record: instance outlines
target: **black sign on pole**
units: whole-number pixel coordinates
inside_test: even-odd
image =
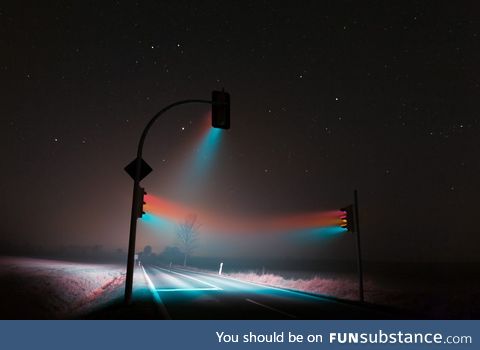
[[[139,181],[140,181],[153,171],[151,170],[153,170],[143,159],[139,158],[136,158],[123,169],[130,175],[130,176],[134,181],[135,179],[135,174],[137,162],[140,161],[141,163],[141,169]]]

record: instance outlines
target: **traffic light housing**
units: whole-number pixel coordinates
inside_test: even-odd
[[[355,223],[354,218],[353,205],[349,205],[349,206],[339,209],[343,212],[340,218],[341,224],[340,222],[340,227],[344,228],[351,232],[355,232]]]
[[[136,204],[136,217],[139,218],[143,218],[141,217],[145,214],[144,209],[144,205],[146,204],[145,200],[145,196],[147,193],[144,189],[143,187],[139,187],[137,191]]]
[[[212,91],[212,127],[216,128],[225,129],[230,129],[230,95],[223,90],[221,91]]]

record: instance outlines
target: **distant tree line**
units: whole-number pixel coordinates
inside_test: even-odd
[[[157,254],[152,251],[152,246],[148,245],[144,247],[142,252],[138,253],[138,257],[141,262],[145,264],[159,264],[163,265],[172,263],[174,265],[178,265],[183,264],[185,257],[183,252],[178,247],[174,246],[167,246],[162,252]]]

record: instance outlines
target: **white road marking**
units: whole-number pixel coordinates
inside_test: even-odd
[[[241,284],[242,283],[273,290],[299,295],[299,296],[311,298],[323,301],[326,301],[340,303],[342,303],[334,300],[330,300],[320,295],[318,296],[305,293],[301,292],[303,291],[298,291],[286,289],[265,284],[257,283],[226,276],[224,275],[220,276],[216,275],[211,275],[211,277],[218,278],[226,279],[227,280],[234,281]],[[203,272],[198,272],[205,274],[210,275],[209,273]]]
[[[156,266],[154,267],[157,268],[157,269],[171,273],[179,275],[183,277],[188,278],[197,282],[207,285],[213,289],[211,290],[223,290],[223,289],[207,282],[201,280],[194,277],[177,272],[169,270]]]
[[[147,284],[149,288],[149,289],[153,295],[153,297],[160,312],[164,317],[166,319],[171,319],[171,317],[166,309],[166,308],[161,299],[159,294],[155,288],[155,287],[144,268],[142,264],[142,268],[146,281],[147,279]]]
[[[208,275],[212,279],[219,278],[236,282],[241,284],[242,283],[264,288],[269,289],[275,290],[287,293],[294,294],[298,296],[315,299],[320,301],[339,304],[345,306],[346,304],[339,300],[329,299],[328,297],[324,297],[320,295],[314,295],[302,292],[303,291],[298,291],[276,287],[270,285],[252,282],[231,277],[228,277],[224,275],[220,276],[206,272],[200,271],[197,272],[193,271],[189,271],[195,273]],[[354,308],[363,309],[363,307],[351,304],[347,306]]]
[[[315,299],[320,301],[338,304],[361,310],[365,310],[365,307],[358,305],[352,304],[348,304],[340,300],[336,300],[326,297],[319,295],[314,295],[302,292],[303,291],[298,291],[276,287],[264,284],[247,281],[225,276],[225,275],[220,276],[205,272],[197,272],[200,274],[205,274],[210,276],[213,278],[220,278],[233,281],[240,283],[249,284],[254,286],[266,288],[293,294],[304,297]]]
[[[324,297],[320,296],[316,296],[308,294],[303,293],[300,291],[289,290],[264,284],[252,282],[231,277],[228,277],[224,275],[220,276],[201,271],[200,272],[190,271],[188,272],[191,272],[201,274],[205,274],[211,277],[211,279],[218,278],[233,281],[237,283],[243,284],[247,284],[259,287],[290,293],[312,298],[317,299],[324,301],[326,300]],[[189,270],[184,270],[187,271]]]
[[[155,269],[154,272],[157,278],[156,279],[157,283],[156,288],[159,289],[166,289],[170,286],[173,288],[191,288],[193,283],[193,282],[182,277],[178,276]]]
[[[249,302],[257,305],[268,309],[278,313],[282,314],[291,318],[295,318],[297,317],[293,315],[283,311],[277,309],[272,307],[255,301],[250,299],[244,299]]]

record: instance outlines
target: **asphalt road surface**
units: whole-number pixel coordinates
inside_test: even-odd
[[[159,310],[165,318],[178,319],[380,319],[393,318],[390,314],[371,306],[366,306],[354,303],[340,301],[330,298],[261,285],[242,281],[222,276],[200,272],[195,272],[177,268],[171,269],[158,266],[146,265],[141,268],[144,273]]]

